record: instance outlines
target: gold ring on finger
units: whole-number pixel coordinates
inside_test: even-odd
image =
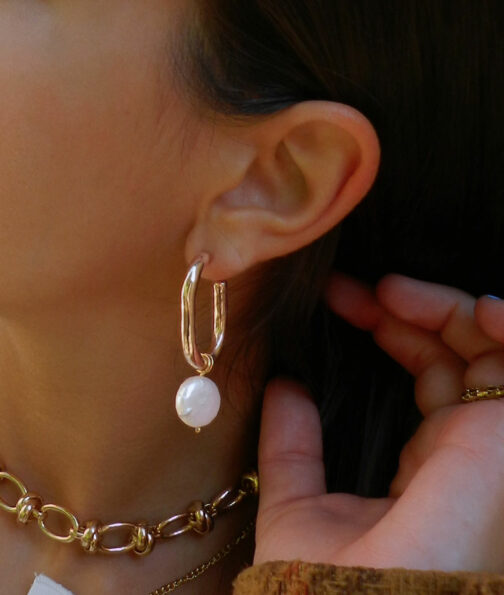
[[[463,402],[471,402],[481,400],[496,399],[504,397],[504,385],[500,385],[498,386],[489,386],[481,388],[476,387],[467,389],[462,393],[461,398]]]

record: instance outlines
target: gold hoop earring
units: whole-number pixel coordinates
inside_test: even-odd
[[[196,340],[195,323],[195,300],[197,288],[204,265],[208,263],[210,257],[206,254],[201,254],[192,264],[183,283],[181,294],[181,328],[182,346],[186,361],[197,371],[198,375],[186,379],[181,385],[176,396],[176,409],[180,418],[185,424],[195,428],[196,433],[201,432],[201,427],[208,425],[217,415],[220,408],[221,399],[219,390],[216,384],[205,376],[211,372],[215,360],[222,348],[226,324],[227,310],[226,282],[218,282],[213,284],[213,335],[210,353],[201,353],[198,348]]]

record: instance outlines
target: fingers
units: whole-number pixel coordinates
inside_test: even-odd
[[[260,489],[259,513],[295,500],[325,494],[326,490],[320,417],[316,406],[303,388],[294,382],[284,379],[275,379],[267,386],[263,404],[258,454]]]
[[[371,330],[378,344],[417,378],[418,404],[424,415],[439,405],[458,402],[458,397],[464,388],[504,383],[504,301],[486,296],[477,300],[458,289],[412,279],[398,275],[388,275],[378,285],[375,293],[361,283],[337,272],[331,280],[327,290],[328,302],[338,314],[359,328]],[[445,399],[440,400],[435,395],[442,389]]]
[[[464,389],[463,379],[467,364],[447,347],[436,335],[403,322],[384,312],[373,333],[374,338],[377,344],[416,378],[416,402],[419,409],[424,416],[428,415],[434,410],[460,401],[460,395]]]
[[[361,283],[337,272],[332,278],[327,290],[327,298],[334,311],[352,324],[362,329],[371,331],[377,344],[416,378],[416,402],[424,417],[439,407],[459,402],[460,395],[464,388],[463,377],[467,364],[459,357],[435,334],[405,322],[392,315],[378,303],[374,293]]]
[[[468,388],[481,387],[492,385],[500,385],[504,384],[504,351],[499,351],[486,354],[475,360],[468,368],[464,376],[464,386]]]
[[[446,358],[425,367],[424,371],[416,378],[415,389],[415,400],[420,411],[424,417],[430,416],[436,410],[461,403],[461,396],[465,388],[464,377],[464,365],[459,359],[450,361],[450,358]]]
[[[433,412],[428,419],[424,419],[414,434],[405,445],[402,450],[399,459],[399,464],[397,473],[390,485],[388,497],[399,498],[403,493],[420,468],[431,455],[437,443],[440,434],[446,425],[447,420],[453,415],[453,411],[461,405],[453,405],[441,408]]]
[[[339,272],[334,272],[331,276],[325,293],[327,301],[333,310],[351,324],[361,329],[370,331],[376,328],[384,314],[384,310],[378,303],[375,294],[371,289],[361,282]]]
[[[406,322],[440,334],[443,340],[451,349],[468,362],[486,353],[502,350],[503,345],[489,336],[477,323],[474,313],[476,300],[471,296],[455,288],[417,280],[399,275],[388,275],[377,285],[376,292],[378,301],[391,313]],[[504,327],[504,311],[501,311],[502,322]]]
[[[470,364],[463,376],[462,387],[473,387],[504,383],[504,345],[501,341],[504,337],[504,309],[502,301],[484,297],[477,300],[460,290],[445,286],[416,280],[398,275],[389,275],[380,282],[377,288],[378,301],[394,314],[403,320],[438,333],[446,345]]]
[[[481,329],[491,338],[500,343],[504,344],[504,300],[490,296],[482,296],[477,302],[475,308],[475,318]]]

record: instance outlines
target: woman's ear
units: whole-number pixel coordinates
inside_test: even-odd
[[[339,223],[366,195],[373,183],[379,166],[380,148],[374,127],[360,112],[344,104],[322,101],[308,101],[297,104],[244,129],[244,136],[248,149],[253,148],[247,161],[243,161],[243,169],[240,180],[229,190],[218,193],[199,207],[195,223],[186,241],[186,257],[188,264],[201,252],[211,253],[211,261],[205,268],[204,277],[214,281],[228,279],[261,262],[288,254],[314,241]]]

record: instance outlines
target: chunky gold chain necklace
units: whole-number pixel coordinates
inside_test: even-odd
[[[91,520],[81,524],[75,515],[63,507],[55,504],[44,504],[41,497],[35,493],[29,491],[20,479],[9,473],[0,464],[0,485],[6,481],[12,483],[21,495],[15,504],[10,505],[0,497],[0,509],[17,516],[17,520],[24,525],[36,520],[41,531],[49,538],[59,542],[68,543],[79,540],[84,551],[91,553],[118,554],[131,552],[137,555],[144,556],[150,553],[158,540],[166,540],[193,531],[201,535],[209,533],[214,528],[214,518],[234,507],[249,495],[257,495],[259,490],[258,477],[256,470],[250,470],[242,474],[238,487],[225,489],[207,503],[200,500],[193,501],[185,512],[173,515],[155,524],[149,524],[145,521],[135,523],[121,522],[103,524],[98,520]],[[50,530],[47,525],[49,515],[58,515],[71,526],[65,536]],[[123,531],[127,533],[124,545],[113,547],[105,543],[107,535]]]

